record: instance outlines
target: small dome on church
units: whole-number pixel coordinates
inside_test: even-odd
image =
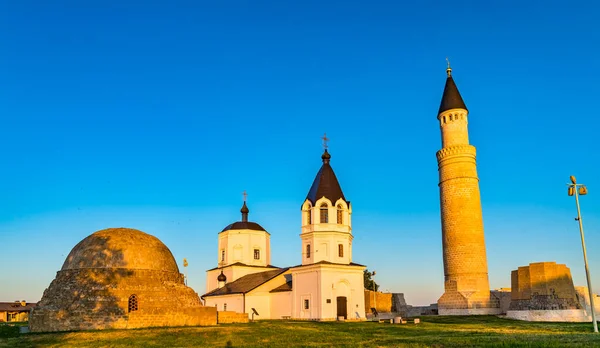
[[[62,266],[62,270],[120,268],[164,271],[180,273],[177,264],[170,250],[158,238],[135,229],[125,228],[110,228],[95,232],[78,243],[70,252]]]
[[[249,209],[246,204],[246,202],[244,202],[242,207],[240,211],[243,214],[247,214],[249,213]]]
[[[223,273],[223,271],[221,271],[221,272],[217,278],[218,282],[226,282],[227,278]]]
[[[247,206],[245,200],[240,211],[242,214],[242,220],[233,223],[225,227],[221,232],[232,230],[245,230],[243,229],[249,230],[266,231],[262,226],[257,223],[248,221],[249,208]]]

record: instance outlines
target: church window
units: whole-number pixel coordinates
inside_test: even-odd
[[[312,224],[311,213],[311,209],[309,206],[307,213],[306,211],[307,217],[307,224]]]
[[[256,260],[260,260],[260,250],[258,249],[254,249],[254,259]]]
[[[328,223],[328,208],[326,203],[323,203],[320,207],[320,222],[323,223]]]
[[[225,250],[222,250],[221,253],[221,261],[224,262],[225,260]]]
[[[341,205],[338,205],[337,208],[337,223],[339,224],[343,224],[343,210]]]
[[[227,303],[224,303],[223,310],[226,311],[227,309]]]
[[[136,295],[134,294],[129,297],[128,304],[128,312],[133,312],[138,310],[138,300]]]
[[[304,299],[304,309],[307,310],[309,309],[309,299]]]
[[[308,244],[306,246],[306,258],[310,258],[311,254],[311,246],[312,245]]]
[[[343,244],[338,244],[338,253],[339,257],[343,257]]]

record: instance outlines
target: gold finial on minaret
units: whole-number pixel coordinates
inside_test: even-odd
[[[451,77],[451,73],[452,71],[448,57],[446,57],[447,64],[447,68],[446,70],[448,77]]]

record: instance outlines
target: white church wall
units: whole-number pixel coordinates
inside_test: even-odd
[[[320,317],[320,294],[319,290],[320,286],[319,268],[312,268],[308,270],[302,268],[292,271],[292,275],[293,279],[292,284],[292,317],[296,319],[316,319]]]
[[[271,290],[284,284],[285,284],[290,277],[289,272],[280,275],[272,279],[246,294],[246,310],[250,316],[252,312],[251,308],[255,308],[260,315],[253,318],[259,320],[266,319],[272,319],[271,314],[272,309],[271,308],[273,293],[270,293]],[[291,306],[291,302],[286,305],[289,309]]]
[[[338,297],[346,297],[346,307],[347,319],[357,319],[357,312],[360,319],[365,319],[364,296],[364,285],[363,272],[362,268],[354,268],[324,265],[322,267],[322,284],[321,288],[323,301],[321,305],[323,309],[322,316],[323,319],[337,319],[338,314],[337,301]]]
[[[231,294],[233,295],[214,296],[210,296],[205,298],[205,306],[210,307],[216,307],[218,311],[233,311],[239,313],[244,313],[244,300],[242,294]]]
[[[222,266],[239,262],[250,265],[265,266],[271,264],[270,253],[270,236],[266,231],[246,230],[230,230],[219,233],[219,265]],[[259,250],[259,259],[254,259],[254,249]],[[225,250],[224,261],[222,255]]]
[[[270,297],[268,293],[263,293],[253,294],[251,293],[246,295],[246,311],[251,319],[252,317],[252,307],[256,310],[259,315],[257,316],[255,315],[253,319],[258,320],[271,319]]]
[[[271,293],[271,319],[282,319],[286,317],[290,318],[292,315],[292,291],[281,292]]]

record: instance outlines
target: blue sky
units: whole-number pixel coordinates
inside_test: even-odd
[[[600,31],[596,24],[600,6],[593,2],[538,1],[468,2],[426,1],[404,4],[400,2],[244,1],[219,2],[177,1],[17,1],[0,3],[1,44],[0,65],[0,143],[4,165],[0,175],[0,237],[3,259],[0,266],[0,301],[38,300],[73,246],[92,232],[109,227],[135,227],[158,237],[169,246],[180,265],[188,257],[189,284],[200,294],[204,293],[205,271],[217,263],[217,232],[239,218],[243,189],[249,192],[250,219],[263,225],[272,235],[272,262],[279,266],[300,264],[300,207],[321,164],[321,134],[329,135],[332,165],[353,208],[354,260],[376,270],[381,289],[405,293],[409,304],[433,304],[444,291],[436,152],[442,144],[436,116],[445,80],[445,56],[450,58],[456,83],[470,111],[470,140],[477,150],[491,288],[510,287],[510,271],[531,262],[556,261],[570,267],[576,285],[586,285],[574,200],[565,193],[569,174],[588,185],[590,194],[581,199],[591,271],[596,290],[600,290],[600,180],[597,149]]]

